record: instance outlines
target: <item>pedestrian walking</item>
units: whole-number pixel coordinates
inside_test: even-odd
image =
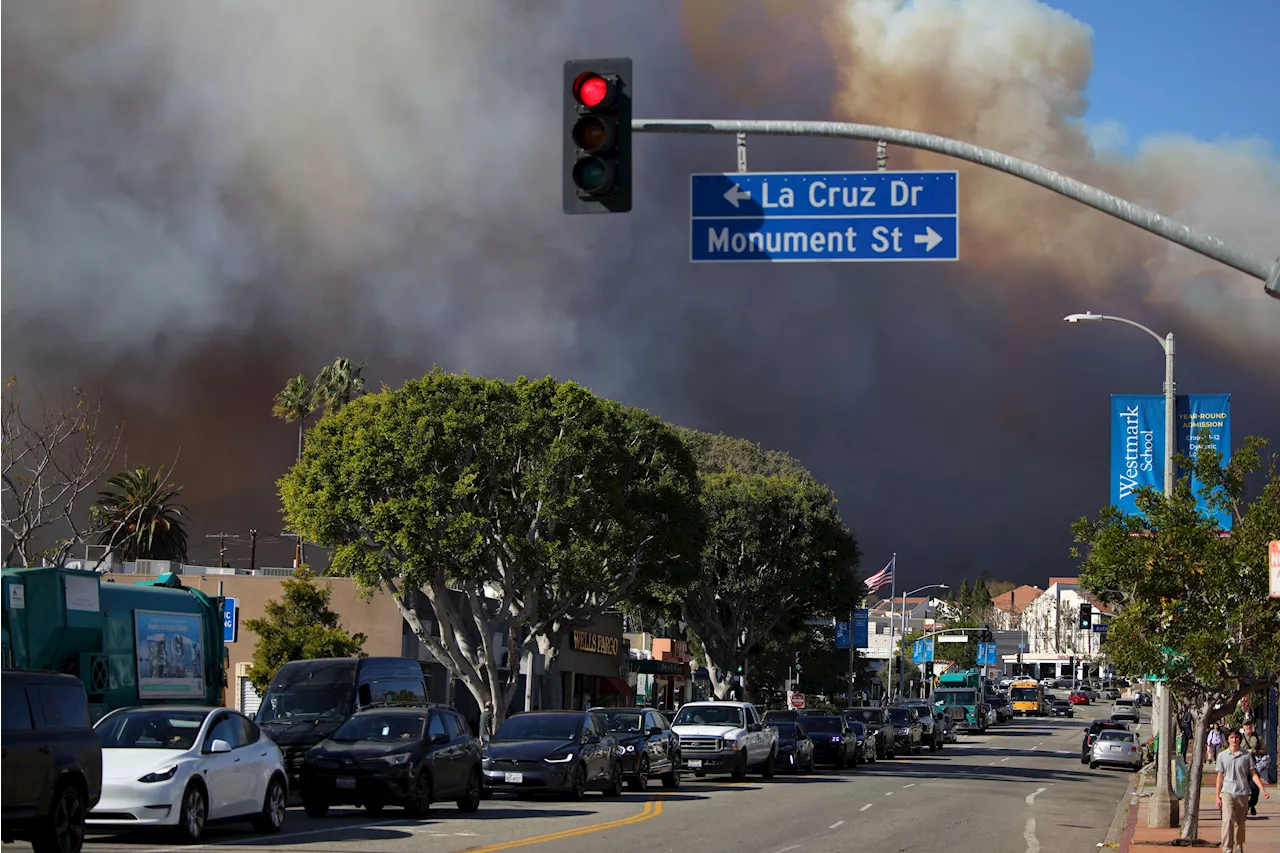
[[[485,701],[480,717],[479,726],[479,738],[483,743],[487,743],[491,740],[493,733],[493,705],[491,701]]]
[[[1266,799],[1270,796],[1256,770],[1253,755],[1242,747],[1242,737],[1240,732],[1233,730],[1227,736],[1228,748],[1219,752],[1216,762],[1216,793],[1217,807],[1222,811],[1222,825],[1220,842],[1223,853],[1242,853],[1246,837],[1246,817],[1251,782],[1257,783]]]
[[[1223,735],[1219,724],[1215,722],[1207,736],[1208,758],[1211,763],[1216,762],[1217,756],[1223,746]]]
[[[1267,758],[1265,746],[1260,735],[1254,732],[1252,719],[1246,719],[1243,724],[1242,749],[1252,755],[1256,769],[1260,771],[1264,769],[1263,759]],[[1251,816],[1257,816],[1256,807],[1259,795],[1259,787],[1250,782],[1249,811]]]

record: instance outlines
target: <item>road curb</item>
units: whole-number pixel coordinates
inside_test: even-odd
[[[1123,834],[1118,843],[1119,853],[1129,853],[1132,842],[1136,829],[1138,813],[1140,809],[1140,800],[1135,788],[1130,798],[1127,817]]]

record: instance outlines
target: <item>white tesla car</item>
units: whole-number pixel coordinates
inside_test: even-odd
[[[134,827],[155,826],[176,827],[185,841],[199,841],[208,823],[248,821],[260,832],[279,832],[284,822],[288,788],[279,747],[245,716],[230,709],[174,705],[119,709],[105,716],[94,726],[103,747],[102,797],[85,821],[92,826]]]

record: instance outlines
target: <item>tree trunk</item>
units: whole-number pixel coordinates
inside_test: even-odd
[[[538,650],[543,662],[543,678],[541,695],[542,699],[541,706],[544,710],[559,710],[564,708],[563,683],[559,666],[560,662],[559,655],[562,631],[557,629],[552,633],[537,636]]]
[[[1203,701],[1193,714],[1193,741],[1189,748],[1192,754],[1188,776],[1188,786],[1184,806],[1184,811],[1180,837],[1183,842],[1198,839],[1198,822],[1201,794],[1201,780],[1206,750],[1206,739],[1207,719],[1213,708],[1213,701],[1209,699]]]

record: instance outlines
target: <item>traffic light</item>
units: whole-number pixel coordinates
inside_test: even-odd
[[[934,676],[934,663],[931,661],[925,661],[925,674],[926,678],[932,679]]]
[[[1082,630],[1090,630],[1092,619],[1092,603],[1084,602],[1079,605],[1078,627]]]
[[[565,214],[621,213],[630,211],[632,204],[632,62],[629,57],[592,60],[569,60],[564,65],[564,127],[563,206]]]
[[[797,674],[801,672],[803,668],[803,655],[801,651],[796,651],[794,665]]]

